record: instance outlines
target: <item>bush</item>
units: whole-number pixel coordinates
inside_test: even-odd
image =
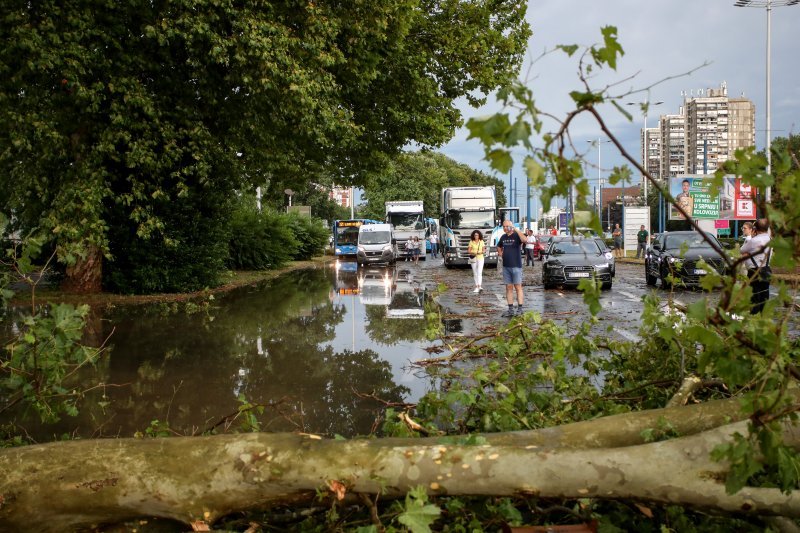
[[[298,242],[292,229],[293,222],[287,215],[268,210],[263,210],[259,212],[255,205],[246,205],[242,204],[234,212],[232,217],[230,238],[228,246],[229,252],[228,266],[233,269],[250,270],[256,270],[275,269],[294,259],[298,252]]]
[[[146,238],[138,236],[138,227],[125,209],[117,205],[111,206],[109,217],[109,248],[113,259],[104,264],[103,283],[105,289],[114,292],[139,294],[152,293],[189,292],[218,285],[221,273],[225,270],[226,244],[229,240],[226,216],[229,211],[229,202],[223,194],[210,191],[204,194],[170,200],[155,206],[154,212],[163,223],[163,229]]]
[[[293,257],[296,260],[307,260],[317,255],[322,254],[328,241],[328,231],[324,226],[321,220],[316,218],[303,216],[295,213],[292,213],[287,216],[289,226],[294,234],[295,240],[298,246],[297,250]]]

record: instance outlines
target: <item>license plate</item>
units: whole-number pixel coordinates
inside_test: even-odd
[[[576,272],[574,273],[570,273],[569,272],[568,277],[573,278],[586,278],[590,277],[590,273],[586,272]]]
[[[707,271],[703,269],[695,269],[694,272],[695,275],[703,275],[707,274]]]

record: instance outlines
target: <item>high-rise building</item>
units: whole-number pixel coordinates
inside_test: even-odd
[[[659,127],[642,129],[642,140],[643,151],[641,155],[641,159],[645,164],[645,168],[651,176],[658,180],[660,176],[660,155],[662,140]]]
[[[661,141],[660,146],[659,162],[660,170],[659,175],[661,179],[677,176],[686,173],[685,168],[685,121],[682,106],[678,114],[661,115],[659,123]]]
[[[648,168],[652,175],[664,178],[685,174],[713,174],[726,160],[733,159],[736,149],[755,146],[755,106],[748,98],[728,98],[726,82],[722,82],[719,88],[698,91],[697,95],[684,95],[684,102],[677,115],[661,115],[658,128],[652,132],[648,132],[647,149]],[[642,155],[644,156],[645,140],[642,133]],[[651,171],[651,165],[657,165],[657,172]],[[658,160],[651,164],[650,157]],[[658,137],[657,141],[649,137]]]
[[[686,131],[685,145],[686,161],[686,172],[694,174],[710,174],[715,172],[723,162],[733,158],[735,149],[754,145],[755,133],[755,106],[750,100],[743,98],[729,99],[727,95],[727,86],[724,81],[718,89],[711,89],[686,99],[684,103]],[[730,114],[735,111],[735,118]]]

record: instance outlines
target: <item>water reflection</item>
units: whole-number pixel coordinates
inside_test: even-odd
[[[278,431],[295,430],[348,435],[369,433],[380,410],[377,402],[357,396],[355,392],[368,393],[388,401],[413,401],[425,392],[425,384],[405,370],[409,360],[426,357],[423,312],[426,295],[424,285],[415,281],[412,271],[392,268],[361,270],[346,265],[338,268],[322,268],[289,273],[259,288],[242,289],[213,302],[210,308],[189,313],[170,305],[112,309],[93,321],[103,331],[98,340],[113,332],[97,375],[85,376],[86,382],[114,384],[97,390],[82,407],[78,419],[65,419],[57,424],[42,428],[34,419],[22,423],[37,440],[48,440],[65,431],[85,436],[112,435],[128,436],[145,429],[155,420],[165,421],[178,433],[195,433],[236,420],[241,395],[251,402],[269,406],[259,418],[264,430]]]

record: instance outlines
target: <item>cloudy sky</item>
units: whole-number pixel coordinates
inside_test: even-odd
[[[756,135],[758,148],[764,148],[766,124],[766,38],[767,18],[765,8],[734,8],[734,0],[529,0],[527,19],[534,31],[529,43],[528,58],[520,75],[533,90],[539,108],[561,117],[573,107],[567,93],[578,88],[577,61],[559,52],[540,58],[543,52],[561,44],[588,45],[601,42],[600,27],[608,25],[617,26],[619,40],[625,52],[612,77],[597,78],[595,87],[633,77],[615,88],[613,93],[620,94],[652,87],[626,97],[623,102],[664,101],[648,111],[647,125],[654,128],[660,114],[677,113],[683,100],[682,92],[697,95],[699,89],[717,88],[726,81],[730,97],[746,96],[756,105]],[[771,33],[772,49],[772,138],[800,133],[800,63],[797,30],[800,26],[800,5],[773,8]],[[600,109],[606,120],[629,152],[639,155],[639,132],[643,124],[643,116],[638,106],[624,106],[634,114],[633,123],[609,106]],[[485,171],[490,171],[482,159],[483,149],[475,140],[466,141],[467,131],[462,129],[441,151],[456,160]],[[598,151],[587,142],[600,134],[599,127],[587,120],[574,125],[573,135],[576,145],[584,145],[587,159],[596,164]],[[603,144],[600,163],[604,172],[623,162],[609,144]],[[491,101],[481,109],[463,108],[464,118],[484,115],[501,109]],[[521,166],[516,165],[513,173],[522,178]],[[596,166],[587,173],[597,175]],[[705,63],[709,65],[687,74]],[[519,188],[524,191],[521,178]]]

